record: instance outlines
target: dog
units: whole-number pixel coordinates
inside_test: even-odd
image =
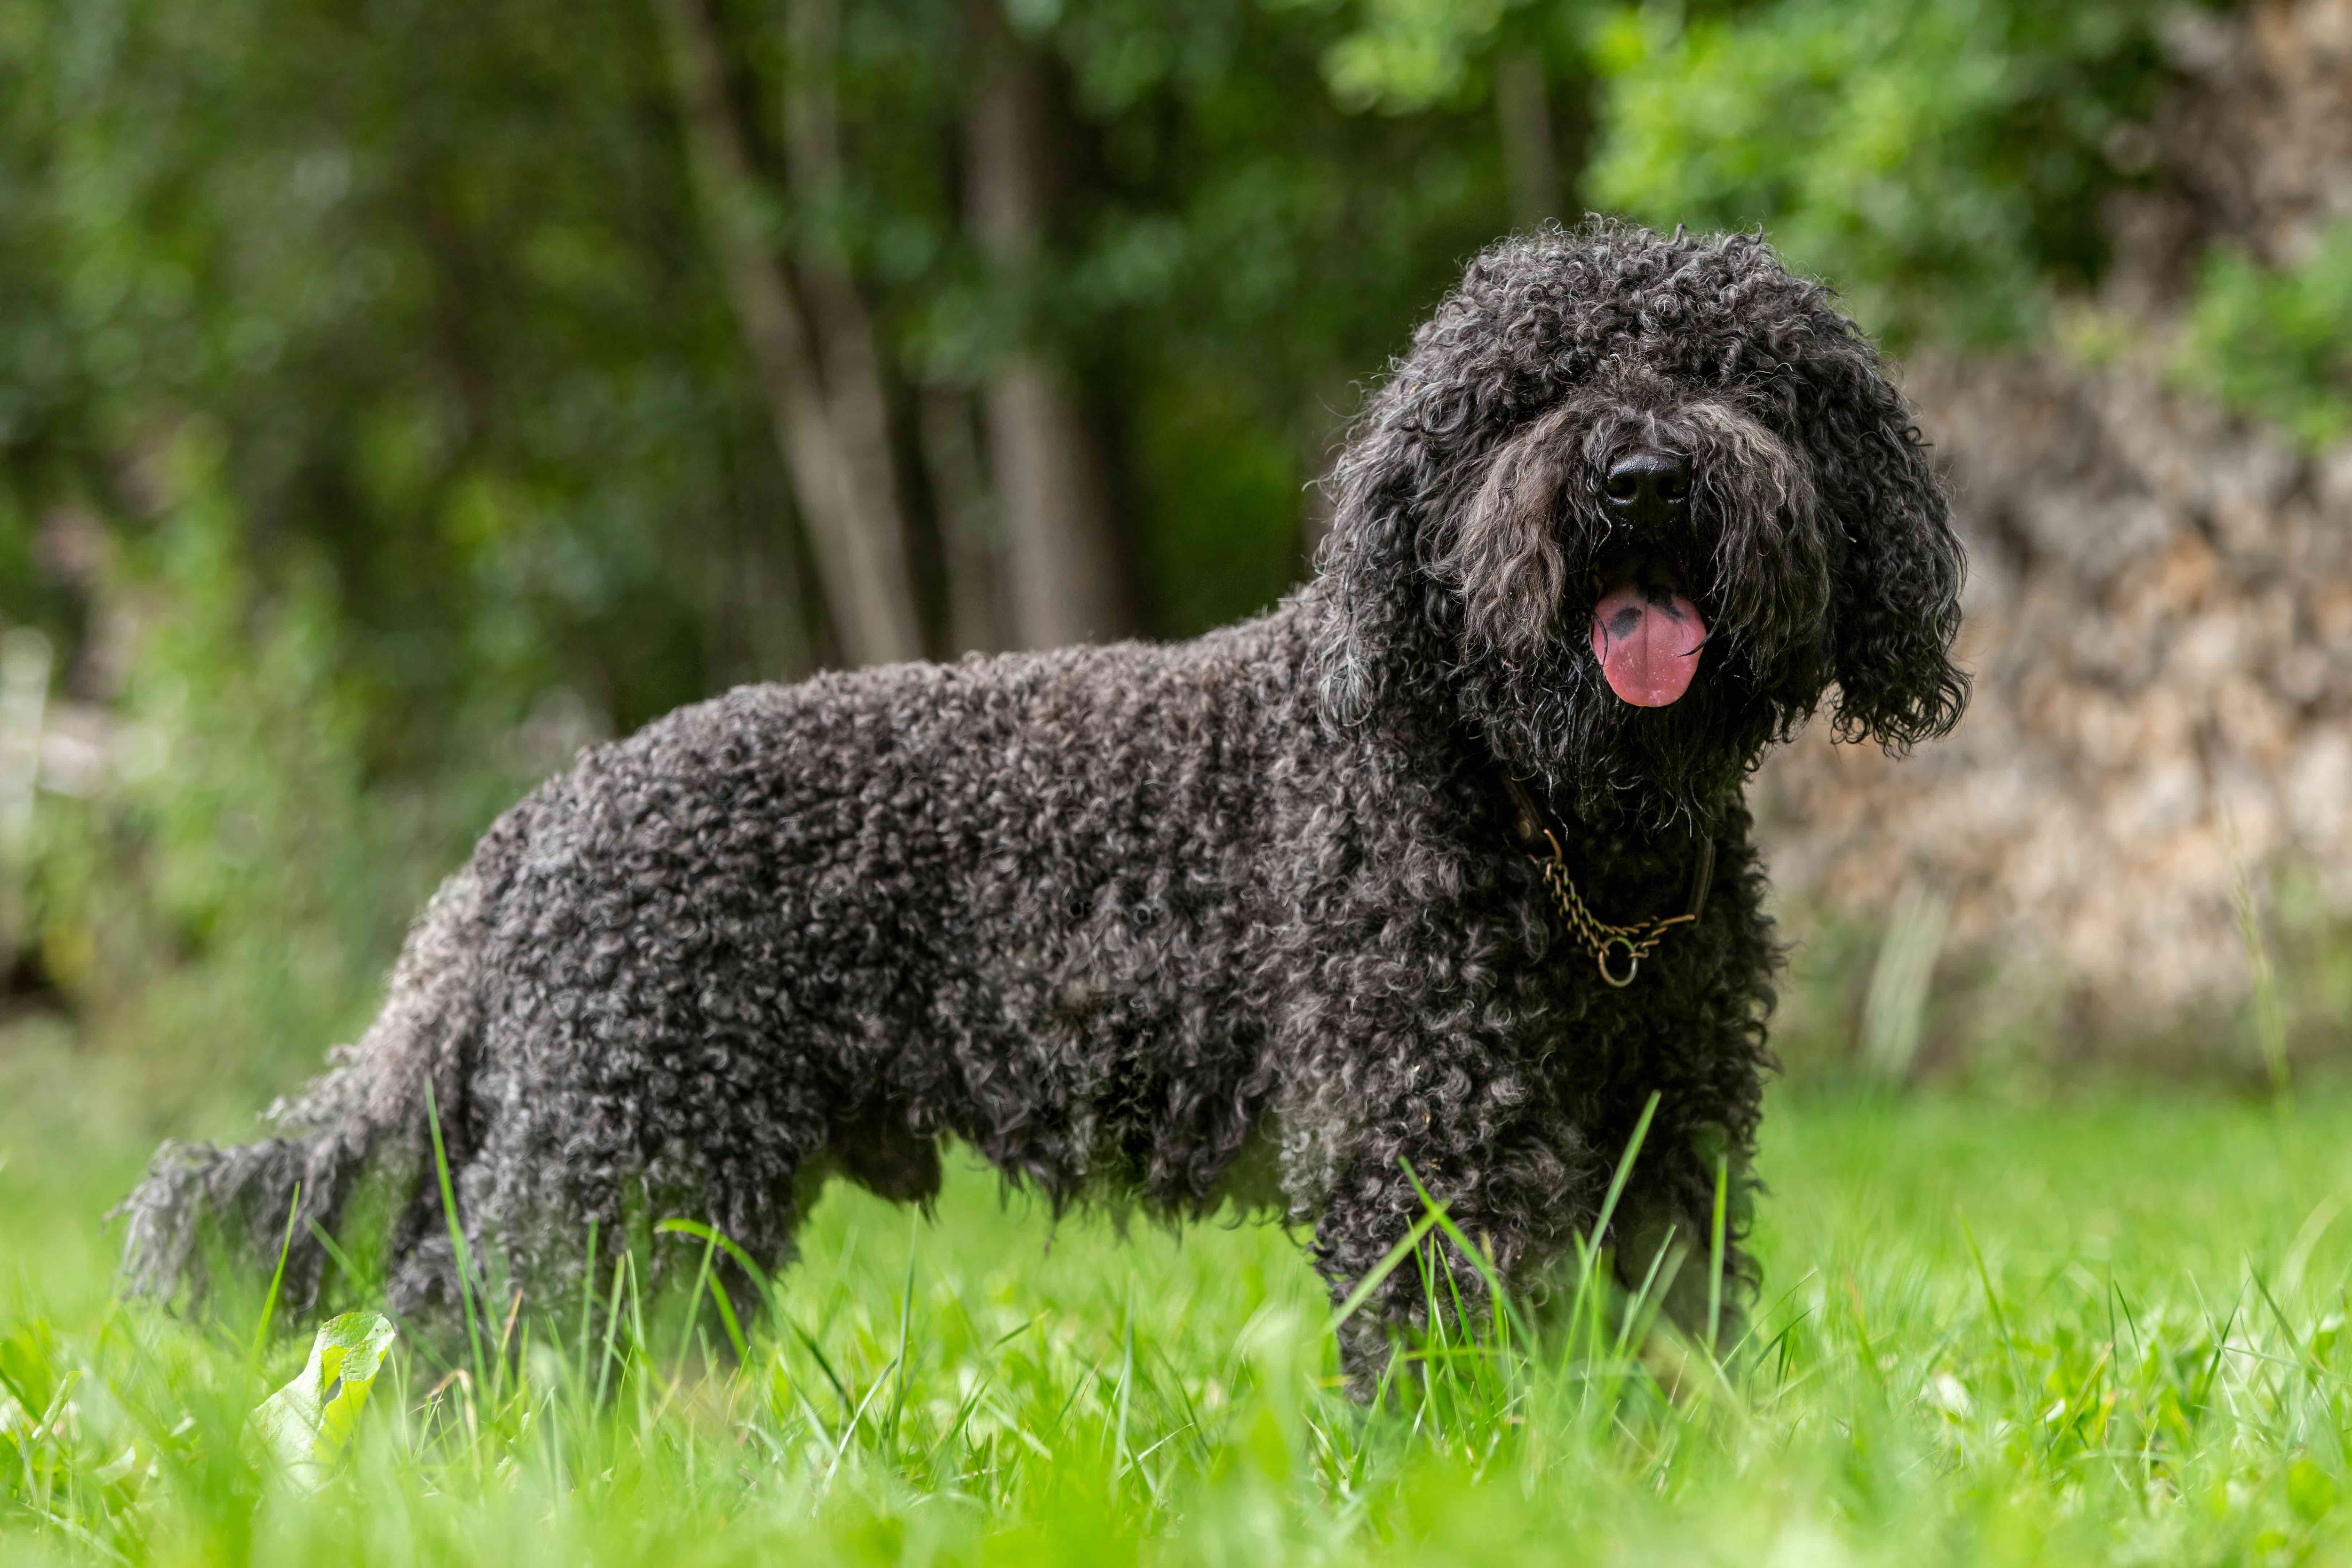
[[[1708,1247],[1720,1182],[1733,1188],[1722,1268],[1736,1308],[1756,1276],[1743,1244],[1777,954],[1742,786],[1764,752],[1827,703],[1842,738],[1900,750],[1952,727],[1968,693],[1952,655],[1964,559],[1923,439],[1877,352],[1822,286],[1790,273],[1759,236],[1694,237],[1599,221],[1500,242],[1478,256],[1368,400],[1331,474],[1332,521],[1309,580],[1264,616],[1202,637],[859,669],[733,690],[594,749],[499,818],[414,926],[374,1024],[247,1147],[165,1144],[125,1205],[127,1279],[153,1295],[201,1289],[205,1226],[282,1265],[289,1300],[316,1295],[330,1235],[364,1170],[404,1172],[388,1240],[390,1307],[409,1315],[455,1309],[460,1256],[540,1297],[574,1288],[634,1214],[702,1220],[772,1269],[828,1177],[928,1204],[950,1137],[1055,1206],[1098,1200],[1181,1221],[1235,1203],[1302,1227],[1335,1305],[1355,1295],[1435,1202],[1479,1256],[1448,1258],[1465,1315],[1492,1306],[1487,1282],[1536,1301],[1600,1215],[1616,1162],[1650,1114],[1609,1233],[1629,1279],[1664,1245]],[[1360,1395],[1433,1309],[1412,1268],[1373,1282],[1340,1331],[1342,1365]],[[1677,1286],[1665,1306],[1696,1331],[1698,1293]]]

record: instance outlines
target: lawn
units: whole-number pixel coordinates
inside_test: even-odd
[[[1751,1340],[1722,1380],[1689,1363],[1668,1399],[1609,1310],[1585,1315],[1571,1342],[1433,1351],[1387,1409],[1367,1414],[1330,1390],[1325,1303],[1286,1235],[1261,1225],[1117,1237],[1103,1221],[1048,1219],[962,1168],[929,1222],[836,1187],[809,1226],[805,1259],[780,1285],[785,1321],[750,1326],[747,1355],[708,1357],[677,1312],[622,1284],[581,1332],[524,1319],[481,1384],[404,1342],[394,1351],[349,1450],[313,1491],[275,1471],[247,1436],[247,1412],[302,1367],[311,1323],[253,1349],[254,1310],[207,1331],[109,1302],[110,1238],[97,1218],[136,1162],[111,1133],[64,1119],[33,1131],[20,1097],[0,1173],[0,1364],[19,1402],[0,1401],[0,1559],[62,1563],[1644,1563],[2303,1562],[2352,1558],[2347,1303],[2352,1096],[2310,1093],[2289,1110],[2182,1090],[2061,1099],[2040,1104],[1784,1091],[1771,1107],[1759,1241],[1767,1276]]]

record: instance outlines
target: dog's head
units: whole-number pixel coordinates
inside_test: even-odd
[[[1967,679],[1950,661],[1964,558],[1915,425],[1872,346],[1820,286],[1790,276],[1759,237],[1663,237],[1630,226],[1601,224],[1503,242],[1478,258],[1370,404],[1334,473],[1335,519],[1318,562],[1328,617],[1320,652],[1323,702],[1335,721],[1360,723],[1389,706],[1438,710],[1480,732],[1501,763],[1587,815],[1712,815],[1772,741],[1790,735],[1835,684],[1839,733],[1898,748],[1949,730],[1965,704]]]

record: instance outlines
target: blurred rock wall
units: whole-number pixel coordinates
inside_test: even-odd
[[[1915,358],[1906,384],[1950,477],[1971,563],[1963,655],[1976,679],[1973,707],[1956,735],[1895,764],[1872,749],[1832,746],[1821,725],[1769,766],[1757,795],[1781,897],[1799,932],[1825,921],[1864,933],[1923,887],[1949,907],[1937,982],[1944,1037],[2059,1027],[2061,1056],[2195,1034],[2210,1050],[2233,1048],[2217,1032],[2245,997],[2252,964],[2237,902],[2247,889],[2264,929],[2324,927],[2352,916],[2352,447],[2314,455],[2169,384],[2163,345],[2204,243],[2228,237],[2272,264],[2296,260],[2328,223],[2352,216],[2352,0],[2259,4],[2233,16],[2184,11],[2167,34],[2186,87],[2116,153],[2148,168],[2147,184],[2109,211],[2117,263],[2086,317],[2136,323],[2120,341],[1995,359]],[[2303,1035],[2352,1031],[2352,1018],[2304,1017]]]

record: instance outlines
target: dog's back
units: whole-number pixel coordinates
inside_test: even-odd
[[[952,1134],[1059,1205],[1094,1190],[1180,1212],[1209,1205],[1256,1118],[1249,1091],[1263,1034],[1236,1025],[1252,932],[1271,919],[1263,873],[1279,793],[1301,770],[1276,753],[1297,737],[1304,641],[1288,609],[1187,644],[1130,644],[828,674],[793,686],[751,686],[669,715],[626,740],[594,748],[500,818],[414,931],[381,1018],[333,1074],[275,1113],[277,1136],[243,1149],[169,1145],[126,1207],[133,1281],[163,1290],[195,1261],[194,1226],[204,1213],[234,1216],[258,1249],[278,1247],[297,1181],[308,1184],[288,1277],[298,1294],[316,1287],[321,1258],[308,1226],[330,1229],[360,1167],[396,1149],[413,1198],[394,1237],[394,1302],[409,1310],[453,1300],[454,1267],[430,1154],[434,1114],[473,1247],[520,1274],[569,1276],[592,1219],[612,1233],[639,1183],[661,1210],[706,1215],[763,1262],[780,1258],[816,1183],[838,1172],[895,1199],[924,1201],[938,1190],[938,1139]]]

